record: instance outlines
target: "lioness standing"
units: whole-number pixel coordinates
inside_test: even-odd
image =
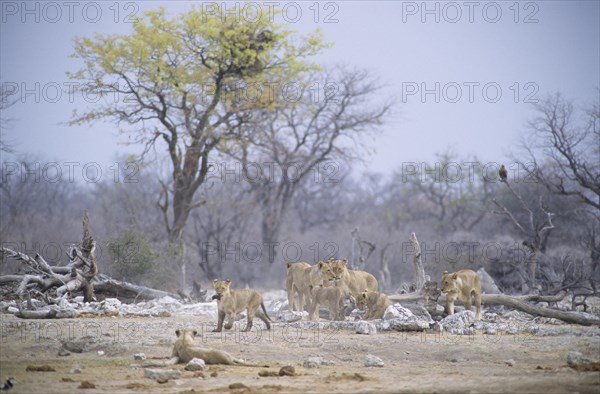
[[[347,268],[348,260],[344,259],[342,260],[330,260],[327,264],[322,267],[323,276],[326,281],[341,281],[344,291],[349,293],[356,298],[363,291],[378,291],[378,283],[376,278],[371,274],[365,271],[351,270]]]
[[[481,298],[481,286],[480,279],[476,272],[467,269],[452,273],[444,271],[442,275],[442,280],[441,291],[446,294],[447,299],[446,304],[446,308],[449,315],[454,314],[454,301],[458,298],[463,302],[466,310],[471,310],[471,297],[474,296],[476,308],[476,320],[480,320]]]
[[[288,297],[288,308],[292,311],[303,311],[305,302],[306,290],[309,285],[309,277],[308,270],[312,266],[305,262],[301,262],[295,263],[287,262],[287,271],[286,286]],[[296,304],[296,294],[298,298]]]
[[[312,295],[310,290],[310,286],[319,286],[324,282],[325,278],[324,272],[329,265],[329,262],[318,261],[313,267],[307,263],[287,263],[288,269],[288,273],[286,282],[286,286],[288,291],[288,301],[290,310],[302,311],[305,303],[309,312],[311,308]],[[294,293],[297,292],[299,300],[299,304],[295,304],[295,300]]]
[[[213,284],[216,294],[212,297],[217,299],[218,313],[218,321],[217,328],[212,332],[222,332],[223,324],[226,315],[228,315],[228,321],[225,325],[225,329],[231,329],[233,325],[236,315],[246,309],[247,311],[247,324],[243,332],[247,332],[251,329],[254,316],[258,316],[265,323],[268,330],[270,329],[270,319],[266,311],[261,294],[256,289],[230,289],[231,280],[222,280],[214,279]],[[258,309],[261,307],[262,311]]]

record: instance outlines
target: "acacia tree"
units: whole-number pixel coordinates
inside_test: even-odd
[[[243,126],[246,143],[230,151],[231,155],[241,162],[256,202],[261,209],[261,236],[263,245],[273,249],[277,245],[282,223],[299,186],[304,182],[320,182],[332,184],[341,181],[341,165],[351,159],[360,159],[365,137],[383,123],[392,106],[392,100],[376,103],[380,87],[366,71],[337,68],[310,73],[298,96],[281,101],[275,110],[264,110]],[[268,253],[268,261],[271,265],[275,259],[275,253]],[[256,166],[260,163],[260,171]]]
[[[84,65],[79,71],[67,74],[72,78],[82,82],[84,90],[106,97],[105,101],[73,116],[71,124],[90,123],[100,119],[114,121],[122,132],[129,133],[135,143],[143,144],[145,153],[162,143],[166,148],[172,169],[170,180],[162,182],[162,193],[158,203],[163,214],[169,242],[176,243],[180,241],[190,212],[201,203],[195,200],[195,194],[205,181],[208,173],[211,153],[238,140],[238,130],[253,110],[271,108],[274,104],[276,94],[248,94],[249,87],[261,92],[265,86],[275,90],[300,73],[315,66],[307,60],[325,47],[318,32],[305,37],[293,37],[292,32],[272,22],[264,13],[251,20],[246,18],[232,22],[222,19],[219,12],[209,14],[193,9],[173,19],[167,19],[164,9],[148,12],[134,24],[130,35],[97,35],[93,38],[80,38],[76,40],[74,57],[82,60]]]

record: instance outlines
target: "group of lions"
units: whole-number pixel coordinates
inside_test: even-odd
[[[383,318],[385,311],[392,303],[388,296],[378,291],[377,279],[368,272],[348,269],[348,259],[331,259],[311,265],[305,262],[287,263],[287,271],[286,288],[288,296],[288,306],[291,311],[302,311],[306,308],[310,320],[319,319],[319,306],[323,306],[329,311],[329,320],[345,320],[344,300],[349,299],[354,302],[359,309],[366,311],[362,318],[366,320]],[[231,289],[231,281],[214,279],[213,284],[215,291],[213,298],[217,300],[218,318],[216,332],[231,328],[238,313],[246,309],[247,323],[244,331],[250,331],[255,315],[265,323],[267,330],[271,328],[271,319],[267,313],[261,294],[255,289]],[[476,272],[469,270],[463,270],[449,274],[446,270],[442,275],[441,291],[446,294],[446,310],[449,315],[454,314],[454,301],[460,299],[469,311],[471,308],[471,301],[474,297],[476,309],[476,319],[480,320],[481,310],[481,282]],[[223,326],[226,317],[228,322]]]
[[[362,318],[366,320],[371,319],[381,319],[391,302],[388,296],[378,291],[378,283],[375,277],[368,272],[348,269],[348,259],[330,259],[326,261],[320,261],[313,265],[303,262],[294,263],[288,262],[286,286],[290,311],[303,311],[306,305],[310,320],[319,319],[319,306],[323,305],[328,309],[330,320],[345,320],[344,299],[351,298],[358,308],[366,311]],[[212,298],[217,300],[218,317],[217,326],[213,331],[221,332],[223,328],[231,329],[238,313],[247,310],[247,324],[243,331],[251,331],[254,316],[260,317],[269,331],[271,320],[267,313],[262,296],[256,289],[231,289],[231,280],[220,280],[216,279],[212,281],[215,293]],[[441,291],[447,295],[447,314],[454,314],[454,301],[460,298],[467,310],[471,310],[471,298],[474,297],[476,308],[476,319],[480,320],[481,296],[481,285],[479,276],[473,270],[463,270],[453,273],[443,272],[442,277]],[[202,358],[208,364],[244,365],[243,360],[235,359],[228,352],[195,346],[194,338],[197,333],[193,330],[176,330],[177,336],[170,363],[187,362],[194,358]]]
[[[378,281],[372,274],[364,271],[347,269],[348,259],[330,259],[326,261],[320,261],[312,266],[305,262],[295,263],[287,262],[287,274],[286,287],[288,295],[289,309],[293,311],[303,311],[305,304],[310,315],[308,319],[313,320],[318,317],[319,306],[323,305],[328,309],[331,320],[344,320],[343,306],[345,298],[353,298],[358,305],[363,305],[369,310],[368,315],[377,318],[383,317],[384,309],[380,311],[378,306],[387,303],[386,307],[391,303],[385,294],[378,292]],[[379,302],[380,298],[384,302]]]
[[[319,319],[319,306],[323,306],[328,310],[330,320],[345,320],[344,301],[350,298],[359,309],[366,311],[362,319],[381,319],[392,302],[386,294],[379,292],[377,279],[371,274],[365,271],[348,269],[348,259],[330,259],[311,265],[305,262],[287,263],[287,274],[286,285],[289,309],[293,311],[308,311],[310,320]],[[252,328],[254,316],[259,317],[269,330],[271,320],[267,313],[261,294],[256,289],[231,289],[231,281],[214,279],[213,284],[215,291],[213,298],[217,300],[218,312],[217,328],[213,331],[220,332],[223,328],[231,329],[238,313],[247,310],[247,324],[243,331],[248,331]],[[480,320],[481,298],[481,285],[479,276],[473,270],[462,270],[454,273],[443,272],[442,277],[441,291],[446,294],[446,309],[448,314],[454,314],[454,301],[460,299],[464,304],[466,309],[470,311],[473,297],[476,308],[476,319]],[[227,324],[223,324],[227,317]]]
[[[330,259],[326,261],[319,261],[314,266],[304,262],[294,263],[288,262],[286,286],[288,297],[289,309],[293,311],[303,311],[306,304],[310,321],[318,317],[319,306],[323,305],[328,309],[330,320],[344,320],[343,305],[346,298],[352,299],[358,308],[366,311],[362,318],[366,320],[383,318],[385,311],[392,303],[388,296],[378,290],[378,283],[376,278],[368,272],[348,269],[348,259]],[[464,304],[467,311],[471,309],[471,301],[473,297],[476,308],[476,320],[480,320],[481,298],[481,288],[480,279],[476,272],[469,270],[462,270],[453,273],[443,272],[441,291],[447,295],[446,309],[448,314],[454,314],[454,301],[460,299]]]

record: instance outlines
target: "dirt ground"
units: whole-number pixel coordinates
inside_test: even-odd
[[[349,330],[328,329],[311,322],[296,324],[276,323],[271,331],[256,329],[246,336],[235,326],[233,331],[223,334],[210,332],[215,323],[207,317],[174,316],[170,317],[104,317],[52,320],[23,320],[6,314],[0,315],[2,330],[0,364],[0,378],[14,377],[17,381],[11,392],[24,393],[110,392],[115,393],[189,393],[193,392],[232,393],[365,393],[459,392],[506,393],[524,392],[547,393],[569,392],[600,393],[600,372],[578,372],[565,365],[568,351],[578,351],[589,357],[600,357],[599,327],[579,328],[578,335],[534,336],[521,329],[517,335],[491,335],[456,336],[427,333],[379,332],[374,335],[361,335]],[[203,372],[187,372],[182,364],[170,367],[181,371],[181,378],[162,383],[144,377],[144,368],[134,365],[146,362],[160,362],[169,357],[177,328],[195,328],[199,331],[198,345],[226,350],[253,366],[211,366]],[[285,365],[294,366],[297,376],[259,377],[258,373],[265,370],[278,372]],[[303,361],[311,356],[320,356],[336,364],[304,369]],[[59,356],[63,340],[82,347],[82,352]],[[386,363],[383,367],[364,367],[364,358],[369,354],[379,357]],[[26,371],[28,367],[40,367],[51,366],[55,371]],[[146,353],[146,361],[133,360],[135,353]],[[72,373],[73,366],[81,368],[81,373]],[[86,385],[87,381],[96,388],[81,388]]]

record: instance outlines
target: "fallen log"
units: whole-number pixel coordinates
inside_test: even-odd
[[[105,277],[106,278],[96,281],[93,283],[96,294],[100,294],[117,298],[121,300],[137,301],[138,300],[150,300],[167,296],[177,299],[181,298],[179,295],[164,291],[146,287]]]
[[[437,282],[433,281],[425,281],[422,287],[417,291],[412,293],[391,295],[389,297],[391,301],[402,302],[420,302],[425,304],[431,301],[436,302],[440,296],[441,292],[437,287]]]
[[[58,311],[54,310],[47,310],[29,311],[23,310],[19,308],[21,310],[14,316],[24,319],[52,319],[57,318]]]
[[[556,302],[557,297],[529,296],[514,297],[502,294],[482,294],[482,303],[485,305],[501,305],[509,307],[531,314],[531,315],[558,319],[568,323],[584,325],[600,325],[600,317],[585,313],[570,311],[564,311],[550,308],[542,307],[532,304],[526,301],[551,302]],[[566,293],[559,300],[565,297]],[[548,301],[549,298],[553,301]]]
[[[561,301],[568,293],[563,291],[555,295],[533,295],[511,296],[503,294],[482,294],[482,302],[483,306],[501,305],[528,313],[534,316],[553,318],[569,323],[584,325],[600,325],[600,317],[585,313],[570,311],[565,311],[536,305],[532,302],[546,302],[548,303]],[[393,295],[389,296],[390,300],[394,302],[416,303],[423,304],[429,310],[428,304],[434,299],[442,305],[445,305],[446,295],[442,294],[436,297],[436,293],[432,289],[432,282],[427,282],[422,291],[413,293]],[[462,305],[461,299],[457,299],[454,303]]]

